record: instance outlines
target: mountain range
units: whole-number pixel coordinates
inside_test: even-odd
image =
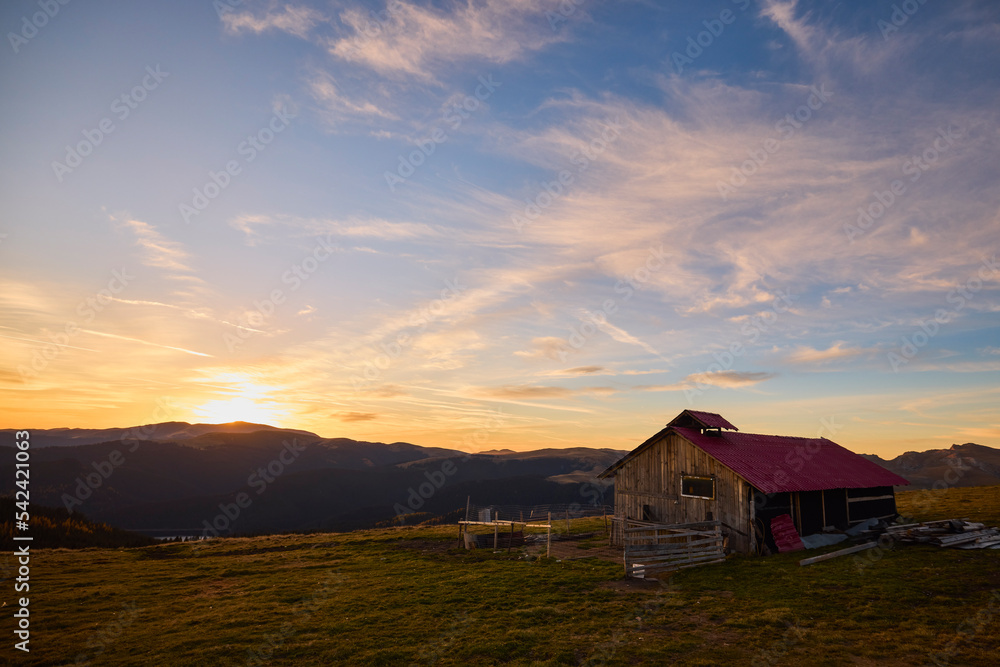
[[[985,446],[972,443],[956,444],[947,449],[935,449],[922,452],[907,452],[887,461],[875,455],[865,455],[868,459],[909,480],[912,485],[903,488],[919,489],[949,486],[953,487],[984,486],[1000,484],[1000,449]]]
[[[581,448],[547,449],[524,452],[493,450],[471,454],[452,449],[419,446],[403,442],[382,443],[323,437],[308,431],[241,422],[220,425],[168,422],[129,428],[103,429],[52,429],[31,431],[31,503],[65,508],[113,526],[157,535],[242,534],[304,530],[350,530],[387,522],[447,515],[471,503],[478,506],[614,505],[610,484],[595,476],[626,453],[622,450]],[[888,461],[870,454],[865,457],[911,481],[911,487],[1000,485],[1000,450],[969,443],[945,449],[905,453]],[[0,466],[0,495],[14,495],[14,457],[5,455]],[[0,446],[12,447],[15,431],[0,429]]]
[[[466,507],[467,501],[477,505],[612,504],[607,483],[596,483],[596,475],[626,452],[608,449],[570,448],[527,452],[495,451],[471,454],[453,449],[426,447],[400,442],[387,444],[323,437],[313,433],[241,422],[219,425],[173,422],[121,429],[55,429],[31,431],[31,502],[70,509],[114,526],[154,534],[195,534],[215,529],[221,534],[313,530],[345,530],[370,526],[403,515],[438,516]],[[13,495],[13,456],[4,456],[0,468],[0,494]],[[8,447],[14,440],[14,430],[0,431],[0,443]]]

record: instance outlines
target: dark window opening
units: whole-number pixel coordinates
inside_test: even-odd
[[[715,499],[715,480],[710,477],[701,477],[682,475],[681,480],[681,496],[709,499]]]

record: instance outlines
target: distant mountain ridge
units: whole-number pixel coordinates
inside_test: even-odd
[[[531,452],[493,451],[481,454],[402,443],[361,442],[345,438],[323,438],[312,432],[243,423],[211,425],[170,422],[141,428],[32,430],[32,501],[55,507],[68,507],[115,526],[164,534],[188,534],[216,520],[227,507],[238,518],[217,522],[228,527],[222,533],[278,532],[287,530],[360,528],[396,518],[399,509],[440,516],[464,507],[470,496],[478,504],[517,505],[589,502],[597,495],[610,505],[609,485],[595,476],[626,453],[618,450],[580,448],[539,450]],[[0,494],[13,494],[13,456],[0,459]],[[13,446],[13,430],[0,437],[0,446]],[[234,506],[240,496],[247,507]]]
[[[1000,449],[971,443],[961,445],[955,444],[947,449],[937,449],[920,452],[907,452],[889,460],[873,455],[862,455],[870,460],[910,481],[912,485],[905,488],[940,488],[944,485],[951,487],[986,486],[1000,484]]]
[[[280,428],[267,425],[239,421],[225,424],[188,423],[175,421],[124,428],[89,429],[71,428],[30,429],[32,448],[85,445],[126,439],[187,440],[211,433],[249,433],[259,431],[283,431],[299,434],[304,437],[320,438],[317,434],[301,430]],[[13,441],[16,429],[0,429],[0,445]]]

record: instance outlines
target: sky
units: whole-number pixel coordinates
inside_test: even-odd
[[[172,420],[210,423],[240,420],[311,430],[324,436],[480,450],[583,446],[633,449],[685,408],[720,413],[743,431],[830,438],[854,451],[889,456],[970,441],[1000,448],[1000,132],[1000,6],[996,2],[744,0],[681,2],[522,0],[352,2],[15,0],[0,7],[0,155],[0,428],[117,427]]]

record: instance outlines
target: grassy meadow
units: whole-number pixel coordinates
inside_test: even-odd
[[[11,640],[3,651],[19,664],[310,665],[624,665],[647,664],[710,665],[994,665],[1000,652],[1000,550],[961,550],[912,545],[890,545],[806,567],[797,565],[804,553],[764,557],[731,557],[727,562],[683,571],[664,581],[623,581],[621,565],[592,558],[562,560],[457,548],[456,526],[386,528],[348,533],[242,538],[128,549],[45,550],[33,553],[31,580],[31,654],[14,653]],[[900,512],[918,518],[968,517],[1000,524],[1000,486],[949,490],[929,497],[906,491],[900,495]],[[599,519],[574,521],[573,531],[604,530]]]

